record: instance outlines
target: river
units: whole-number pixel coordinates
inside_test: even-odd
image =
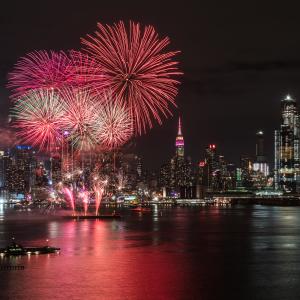
[[[154,206],[152,211],[141,213],[126,209],[120,211],[123,217],[121,220],[85,220],[79,221],[54,219],[50,216],[38,216],[25,213],[13,213],[3,206],[0,210],[0,247],[7,246],[12,236],[25,246],[43,246],[48,238],[50,245],[60,247],[60,254],[26,256],[13,258],[0,258],[1,265],[16,265],[25,266],[24,270],[0,270],[0,299],[161,299],[289,299],[300,299],[300,207],[244,206],[220,207],[160,207]]]

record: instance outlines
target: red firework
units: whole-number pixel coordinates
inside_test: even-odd
[[[102,74],[101,68],[95,59],[91,58],[88,54],[83,53],[79,51],[71,50],[69,54],[72,64],[73,72],[73,83],[74,81],[73,87],[79,87],[80,89],[85,88],[85,89],[94,90],[97,94],[101,93],[102,89],[108,86],[105,86],[105,81],[103,81],[103,72]],[[103,85],[101,85],[102,80]]]
[[[16,99],[23,95],[30,90],[41,89],[59,89],[64,86],[74,84],[75,74],[74,75],[75,70],[69,57],[62,51],[57,52],[51,51],[49,52],[43,50],[39,51],[36,51],[29,53],[25,56],[20,58],[16,64],[12,72],[8,73],[8,87],[12,89],[12,98]]]
[[[34,90],[36,91],[29,92],[23,97],[16,102],[12,110],[12,115],[15,119],[14,126],[19,129],[17,134],[21,138],[22,142],[31,144],[33,146],[37,146],[41,150],[51,150],[60,144],[62,138],[61,129],[61,121],[64,117],[65,113],[65,107],[64,103],[57,94],[52,90]]]
[[[159,39],[155,29],[151,26],[147,26],[142,30],[139,23],[130,22],[128,32],[122,21],[112,26],[99,24],[94,36],[88,34],[87,39],[82,39],[82,43],[86,46],[86,50],[95,60],[101,68],[104,74],[101,80],[94,82],[94,89],[99,90],[108,85],[118,101],[127,106],[133,120],[135,129],[138,134],[145,132],[148,127],[152,128],[152,120],[153,118],[161,124],[161,116],[167,116],[171,114],[169,106],[175,104],[174,100],[177,93],[177,86],[179,82],[172,77],[175,75],[180,75],[177,64],[173,59],[178,52],[165,52],[164,50],[170,43],[169,38]]]

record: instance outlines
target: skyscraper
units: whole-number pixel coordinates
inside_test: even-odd
[[[247,189],[251,189],[253,186],[252,174],[253,172],[253,159],[247,155],[243,154],[242,154],[240,158],[241,183],[243,187]]]
[[[179,117],[178,121],[178,125],[177,134],[175,141],[175,155],[171,160],[171,167],[170,165],[171,176],[170,185],[173,190],[177,190],[178,192],[178,188],[185,185],[186,177],[185,171],[184,150],[184,140],[182,132],[181,118]]]
[[[179,158],[184,158],[184,139],[182,134],[182,130],[181,119],[179,116],[178,125],[178,131],[175,143],[176,149],[176,156]]]
[[[255,172],[259,172],[263,174],[264,176],[268,176],[269,174],[269,166],[266,159],[264,148],[264,134],[261,130],[256,133],[256,157],[253,165],[253,169]]]
[[[299,125],[300,127],[299,118],[296,101],[288,94],[281,102],[281,122],[280,129],[275,131],[275,150],[274,173],[274,179],[275,189],[281,189],[286,192],[299,192],[300,174],[299,164],[300,160],[299,151],[299,142],[300,134]]]
[[[205,184],[209,192],[216,188],[216,178],[215,176],[219,166],[218,162],[218,158],[216,150],[216,146],[215,144],[211,144],[206,148],[205,152],[206,170],[206,174],[205,178],[206,180]]]
[[[184,153],[184,139],[182,131],[182,127],[181,118],[179,118],[178,123],[177,135],[175,141],[175,154],[169,163],[162,166],[160,172],[160,178],[159,183],[161,188],[163,188],[167,191],[167,195],[173,196],[175,195],[185,197],[192,195],[191,188],[194,183],[194,176],[192,168],[192,164],[191,159],[187,158],[186,160]]]
[[[5,151],[0,151],[0,189],[3,189],[5,186],[5,181],[6,177],[5,179],[6,171],[5,173],[6,165],[6,160],[7,156],[5,155]]]
[[[229,189],[234,189],[235,168],[232,164],[228,164],[223,155],[218,154],[217,148],[215,144],[210,144],[205,150],[205,160],[200,162],[199,165],[200,170],[199,171],[199,184],[202,185],[206,192],[216,192],[225,191]]]
[[[30,191],[32,187],[35,183],[35,172],[36,164],[35,153],[30,146],[22,145],[18,145],[10,151],[10,159],[7,164],[6,169],[6,181],[7,181],[6,185],[9,192],[16,193],[25,193]]]

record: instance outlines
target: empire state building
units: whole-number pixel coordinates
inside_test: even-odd
[[[181,119],[179,116],[178,125],[178,131],[175,144],[176,148],[176,156],[179,158],[184,158],[184,139],[182,134],[182,130]]]

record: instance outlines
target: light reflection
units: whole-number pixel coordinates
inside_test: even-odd
[[[50,222],[48,226],[49,228],[49,236],[51,239],[56,238],[58,237],[59,231],[59,225],[57,221],[53,221],[51,222]]]
[[[4,212],[5,206],[7,202],[5,198],[1,197],[0,198],[0,221],[3,221],[4,219]]]
[[[154,222],[158,222],[159,218],[158,217],[158,206],[156,203],[154,206],[153,204],[153,209],[152,213],[153,219]]]

